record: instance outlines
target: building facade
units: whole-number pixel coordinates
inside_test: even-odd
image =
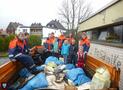
[[[106,62],[112,64],[118,68],[120,68],[121,72],[120,77],[120,90],[123,90],[123,9],[122,11],[123,4],[123,0],[113,0],[112,2],[107,5],[108,6],[104,8],[87,19],[79,24],[79,32],[86,32],[88,36],[91,41],[91,46],[89,51],[89,55],[90,54],[105,61]]]
[[[43,28],[41,24],[42,23],[32,23],[30,27],[30,34],[33,35],[42,35],[42,28]]]
[[[15,32],[18,26],[22,25],[22,24],[15,22],[10,22],[6,29],[6,32],[9,34],[15,34]]]
[[[22,25],[18,26],[16,30],[15,29],[15,34],[18,34],[22,32],[23,33],[30,33],[28,34],[32,33],[30,31],[30,27],[28,26],[22,26],[24,25],[20,26]]]

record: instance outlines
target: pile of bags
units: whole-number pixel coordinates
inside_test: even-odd
[[[37,68],[38,70],[42,70],[43,72],[40,73],[35,76],[30,80],[27,82],[25,86],[18,90],[32,90],[40,88],[45,88],[49,86],[55,86],[56,83],[59,84],[63,83],[65,80],[65,79],[69,82],[67,83],[74,86],[78,86],[84,83],[92,81],[91,80],[91,79],[87,77],[85,73],[82,68],[74,68],[76,67],[72,64],[66,64],[65,66],[63,61],[58,59],[58,58],[51,56],[47,58],[44,65],[38,66]],[[30,73],[26,73],[28,72],[26,70],[24,74],[22,71],[21,76],[25,77],[24,76],[26,77],[30,75]]]

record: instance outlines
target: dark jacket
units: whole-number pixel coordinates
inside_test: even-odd
[[[69,51],[69,55],[77,55],[78,48],[77,45],[73,44],[75,45],[70,45]]]

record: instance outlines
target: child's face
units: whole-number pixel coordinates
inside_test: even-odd
[[[83,52],[83,47],[81,45],[79,48],[80,53],[81,52]]]
[[[86,35],[82,34],[82,39],[85,39],[86,37]]]
[[[25,38],[29,39],[30,36],[28,35],[26,35]]]
[[[72,40],[72,45],[76,44],[75,43],[75,40]]]
[[[51,33],[51,37],[54,37],[54,33]]]
[[[64,44],[68,44],[68,40],[66,40],[65,39]]]

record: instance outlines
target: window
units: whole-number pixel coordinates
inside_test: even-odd
[[[90,35],[90,32],[91,32],[91,35],[88,36],[90,36],[89,38],[93,41],[100,41],[112,43],[123,43],[123,25],[119,25],[117,26],[113,26],[100,29],[97,29],[90,31],[88,31],[89,33]]]
[[[52,28],[54,28],[54,25],[52,25]]]
[[[26,33],[27,31],[27,29],[23,29],[23,32]]]
[[[114,32],[118,37],[118,41],[123,43],[123,25],[119,25],[121,26],[115,26],[114,28]]]
[[[50,27],[50,25],[47,25],[47,27]]]

